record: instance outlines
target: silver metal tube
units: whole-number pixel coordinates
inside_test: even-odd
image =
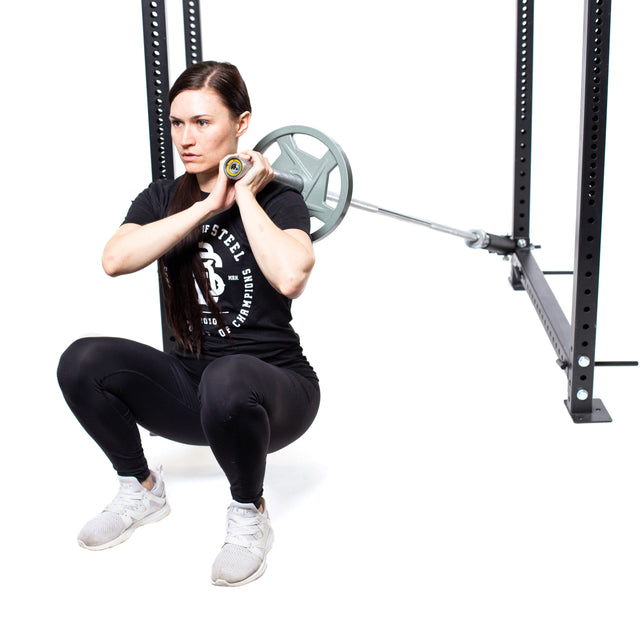
[[[303,192],[304,186],[304,180],[302,177],[292,173],[287,173],[274,170],[274,179],[278,181],[291,187],[301,193]]]
[[[350,206],[367,211],[384,215],[407,221],[427,227],[433,230],[456,236],[464,239],[471,243],[476,243],[482,238],[481,234],[470,231],[461,230],[436,223],[427,220],[378,207],[378,206],[356,199],[351,199]],[[326,199],[334,202],[338,200],[338,195],[328,191]]]
[[[224,157],[224,168],[226,176],[232,180],[238,180],[242,178],[253,165],[250,160],[245,160],[236,155],[232,154]],[[285,172],[274,170],[274,179],[293,188],[302,193],[304,188],[304,179],[300,176],[296,174]]]

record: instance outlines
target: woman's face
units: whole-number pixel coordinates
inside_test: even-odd
[[[214,91],[207,89],[182,91],[171,103],[170,114],[172,139],[184,164],[186,171],[197,175],[201,187],[217,176],[220,160],[227,155],[237,152],[238,140],[248,127],[250,115],[247,111],[239,117],[232,113]]]

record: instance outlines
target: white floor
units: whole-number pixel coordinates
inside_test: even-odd
[[[574,424],[565,407],[567,380],[527,295],[510,289],[508,262],[428,229],[353,210],[334,234],[316,244],[318,262],[306,294],[294,303],[295,326],[322,381],[323,401],[317,421],[303,439],[270,458],[264,489],[277,538],[265,576],[244,588],[226,590],[209,585],[210,566],[223,540],[228,487],[210,452],[144,436],[150,463],[163,465],[173,513],[166,519],[137,531],[127,543],[106,552],[87,552],[76,545],[76,531],[114,496],[118,484],[107,462],[73,419],[58,390],[54,376],[60,352],[82,333],[121,335],[159,345],[157,289],[153,269],[122,279],[106,279],[98,264],[101,248],[149,177],[141,50],[137,3],[114,3],[99,10],[77,1],[66,19],[43,2],[33,49],[23,55],[36,69],[52,63],[37,85],[14,49],[7,85],[19,88],[4,103],[10,115],[5,151],[15,162],[8,183],[3,250],[3,408],[1,569],[5,593],[0,621],[3,637],[31,639],[61,635],[70,639],[243,637],[257,633],[266,638],[392,638],[524,640],[636,640],[640,635],[640,471],[639,368],[597,369],[595,391],[614,419],[610,424]],[[363,51],[376,27],[399,36],[402,24],[413,32],[402,44],[413,63],[419,48],[432,52],[425,67],[442,91],[398,99],[404,65],[377,78],[376,57],[395,60],[387,49],[370,50],[372,71],[356,80],[333,59],[340,53],[314,44],[296,64],[317,62],[316,73],[336,74],[322,93],[302,75],[266,74],[299,92],[298,102],[282,101],[261,116],[278,91],[258,87],[254,141],[271,129],[294,121],[324,129],[339,139],[354,165],[355,197],[462,228],[481,227],[496,235],[510,233],[513,11],[493,11],[481,61],[467,74],[476,47],[478,3],[468,2],[461,21],[457,3],[430,3],[430,39],[416,40],[418,30],[401,16],[387,30],[381,10],[362,5],[370,17],[361,36]],[[637,164],[637,87],[632,82],[638,9],[617,1],[612,74],[597,359],[638,361]],[[531,231],[543,269],[572,269],[578,115],[575,101],[557,94],[577,78],[549,48],[558,41],[543,34],[559,4],[540,1],[535,178]],[[401,182],[385,171],[383,151],[409,151],[415,171]],[[581,59],[581,0],[572,0],[571,37],[579,37],[571,60]],[[552,283],[567,314],[571,306],[571,281],[557,276]],[[231,57],[221,34],[215,34],[204,57]],[[283,26],[276,47],[297,46],[297,31]],[[86,21],[86,28],[57,33],[50,25],[76,24],[70,19]],[[121,56],[102,37],[118,29]],[[245,60],[254,87],[264,73]],[[357,83],[368,108],[351,103]],[[101,84],[92,84],[91,68],[100,63]],[[451,23],[458,40],[443,36]],[[335,26],[346,44],[345,24]],[[504,44],[506,54],[485,49]],[[5,27],[23,17],[9,14]]]

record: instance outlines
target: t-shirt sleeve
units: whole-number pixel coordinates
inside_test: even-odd
[[[150,184],[148,188],[141,192],[133,201],[123,222],[143,225],[156,221],[164,216],[170,200],[170,195],[172,185],[171,181],[161,180]]]
[[[309,211],[301,194],[290,188],[272,183],[268,186],[274,185],[274,189],[265,189],[264,200],[261,204],[269,216],[278,227],[282,229],[301,229],[310,235],[310,216]]]

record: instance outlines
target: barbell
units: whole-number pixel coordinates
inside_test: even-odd
[[[349,161],[341,147],[330,137],[311,127],[294,125],[278,129],[268,134],[257,143],[255,149],[268,158],[274,171],[274,179],[299,191],[304,199],[312,219],[311,239],[316,241],[330,234],[342,221],[350,207],[380,214],[428,227],[433,230],[463,238],[469,247],[483,249],[504,255],[513,253],[516,249],[516,242],[508,236],[496,236],[479,229],[466,231],[394,211],[360,200],[352,199],[353,177]],[[225,176],[233,180],[239,180],[249,169],[252,163],[232,153],[224,159]]]

